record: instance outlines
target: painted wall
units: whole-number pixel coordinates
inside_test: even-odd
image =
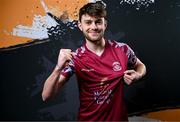
[[[0,0],[0,7],[1,18],[0,23],[0,72],[1,76],[0,89],[1,102],[0,117],[1,120],[75,120],[79,106],[77,85],[75,77],[72,77],[59,94],[54,100],[44,103],[41,98],[41,93],[44,81],[49,76],[57,62],[58,51],[62,48],[71,48],[74,50],[83,43],[83,38],[81,33],[77,27],[77,13],[79,8],[86,3],[91,1],[83,0],[33,0]],[[103,0],[107,4],[108,14],[108,28],[105,35],[109,38],[129,44],[134,50],[136,54],[147,66],[147,73],[146,77],[130,86],[125,86],[125,94],[129,115],[138,115],[152,111],[160,110],[157,108],[176,108],[180,105],[179,82],[178,76],[179,72],[180,34],[180,2],[177,0],[165,1],[143,0]]]
[[[21,0],[1,0],[0,7],[0,12],[2,19],[1,18],[0,29],[0,40],[1,38],[0,48],[8,47],[26,43],[31,42],[35,39],[44,39],[48,38],[48,32],[47,28],[58,25],[58,23],[51,17],[47,14],[49,12],[53,14],[53,15],[62,19],[68,19],[69,21],[76,20],[77,18],[79,8],[84,4],[88,2],[88,0],[72,0],[74,1],[68,0],[63,1],[61,0],[25,0],[27,1]],[[67,13],[67,18],[63,18]]]

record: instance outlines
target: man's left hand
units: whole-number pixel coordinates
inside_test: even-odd
[[[124,72],[124,76],[123,77],[126,84],[130,85],[132,82],[137,80],[141,78],[141,74],[137,72],[134,70],[127,70]]]

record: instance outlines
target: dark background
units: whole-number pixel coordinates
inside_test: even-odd
[[[180,40],[180,1],[176,0],[169,0],[156,1],[152,4],[139,6],[136,4],[119,3],[123,0],[110,0],[112,1],[103,0],[107,4],[108,16],[108,27],[105,36],[110,39],[114,39],[118,41],[127,43],[135,52],[138,57],[144,62],[147,68],[147,75],[139,81],[129,86],[125,85],[125,97],[129,113],[129,115],[137,115],[146,112],[173,107],[177,108],[180,104],[180,85],[179,78]],[[78,88],[75,77],[73,76],[56,98],[48,102],[43,102],[41,98],[41,93],[44,82],[50,74],[56,64],[59,51],[62,48],[70,48],[74,50],[83,43],[83,39],[82,35],[77,28],[71,29],[67,26],[63,24],[64,33],[59,36],[51,34],[48,39],[42,40],[35,40],[35,42],[41,41],[45,43],[37,44],[30,43],[27,45],[21,45],[4,49],[0,49],[0,74],[1,78],[0,87],[0,120],[75,120],[79,106],[78,95]],[[50,33],[54,33],[51,30]]]

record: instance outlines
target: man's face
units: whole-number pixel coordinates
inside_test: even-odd
[[[85,36],[86,40],[93,42],[101,40],[103,38],[105,30],[107,26],[107,24],[106,20],[102,17],[93,17],[87,14],[83,15],[82,14],[81,23],[80,21],[78,25],[79,27],[79,28],[83,33]]]

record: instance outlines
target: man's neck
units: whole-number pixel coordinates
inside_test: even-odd
[[[96,55],[101,56],[102,52],[103,53],[105,46],[105,39],[103,38],[99,41],[94,42],[86,40],[86,47],[91,51],[96,54]]]

